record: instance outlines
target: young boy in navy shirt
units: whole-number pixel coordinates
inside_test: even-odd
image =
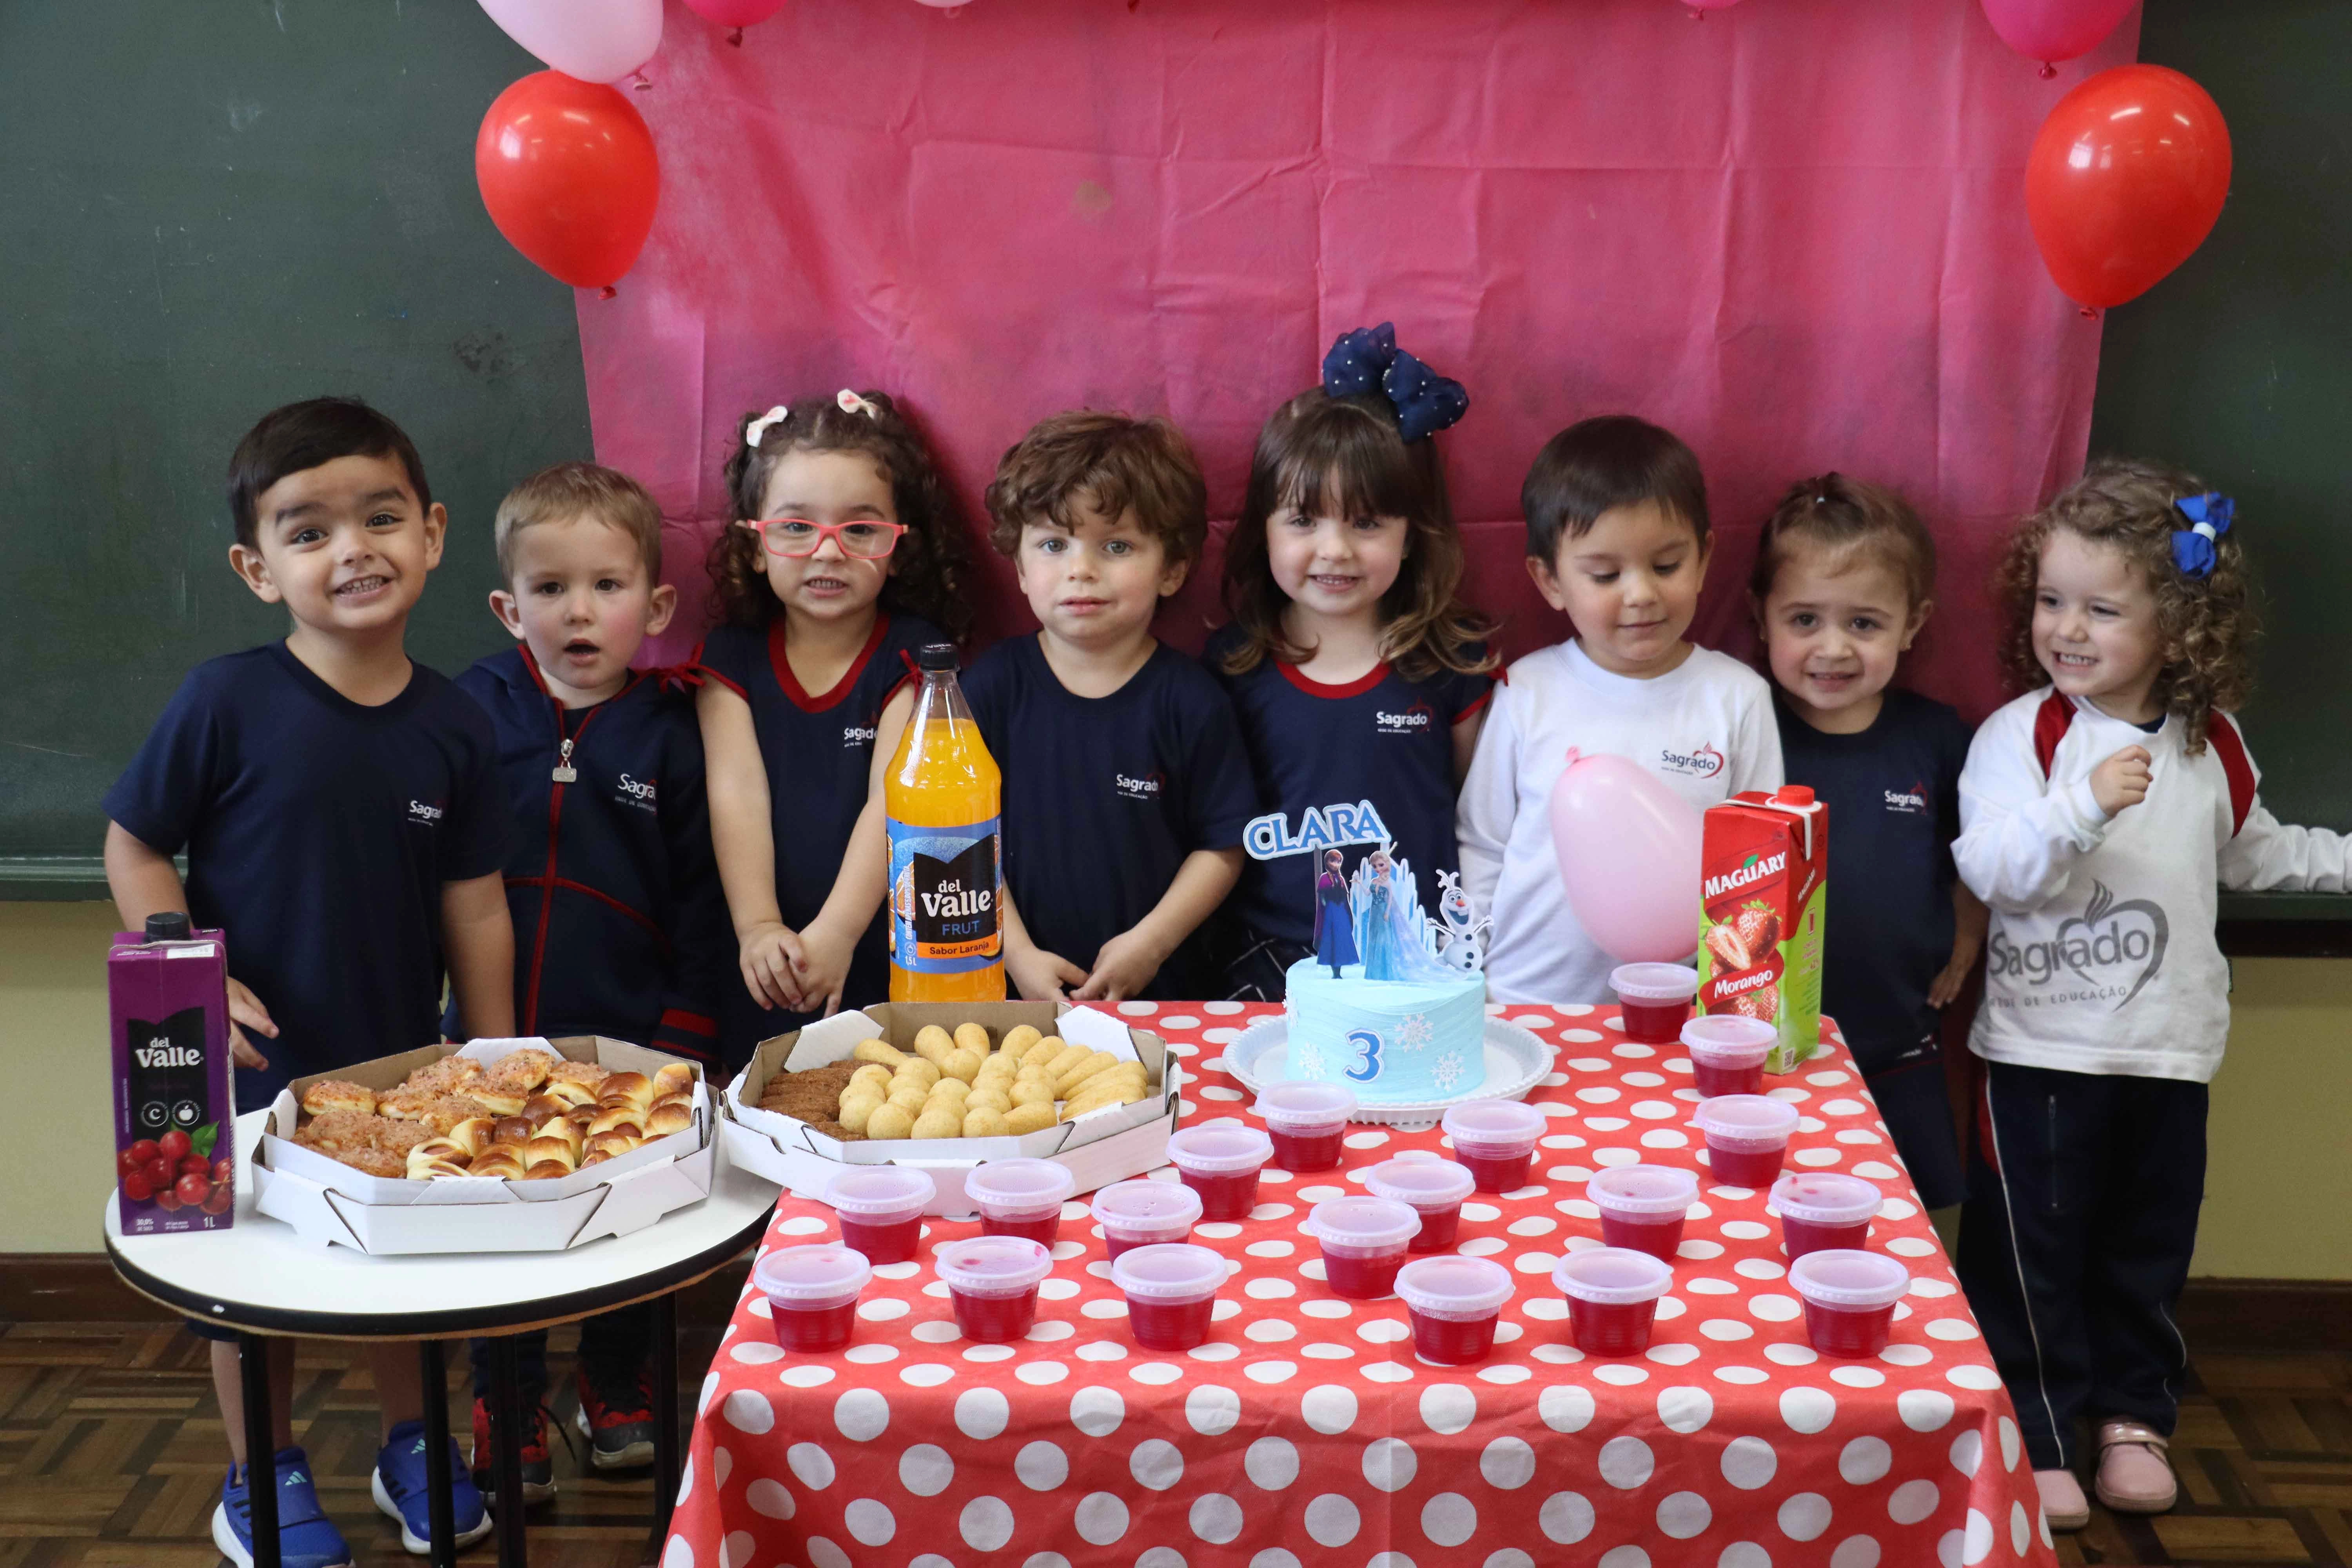
[[[270,412],[242,439],[230,463],[231,567],[261,601],[287,607],[293,624],[284,640],[208,661],[191,673],[106,801],[108,882],[126,930],[168,910],[225,931],[234,976],[227,984],[239,1106],[264,1106],[288,1081],[436,1041],[445,968],[465,1035],[511,1036],[513,936],[500,879],[508,819],[489,722],[449,681],[404,655],[404,625],[442,552],[446,523],[411,440],[387,417],[356,400],[323,397]],[[372,1487],[378,1509],[400,1521],[406,1550],[425,1552],[428,1523],[419,1360],[411,1342],[369,1345],[383,1432]],[[292,1341],[272,1342],[274,1484],[286,1568],[335,1568],[352,1554],[319,1503],[307,1456],[291,1439]],[[233,1458],[213,1521],[214,1543],[238,1568],[251,1568],[248,1468],[236,1345],[215,1337],[211,1366]],[[478,1540],[490,1524],[451,1444],[459,1543]],[[171,857],[184,847],[190,872],[184,889]]]
[[[1150,634],[1159,601],[1179,589],[1206,541],[1205,487],[1191,448],[1171,424],[1098,413],[1071,413],[1044,420],[1006,454],[987,492],[995,549],[1011,559],[1040,632],[1003,642],[979,659],[961,684],[988,747],[1002,770],[1006,972],[1024,996],[1085,999],[1177,998],[1208,994],[1193,934],[1238,879],[1244,827],[1256,810],[1254,785],[1232,705],[1209,674]]]
[[[660,583],[661,517],[652,496],[627,476],[591,463],[562,463],[523,481],[500,502],[494,531],[501,582],[490,607],[519,646],[477,663],[456,681],[490,717],[514,826],[504,885],[517,937],[513,979],[517,1031],[528,1036],[603,1035],[693,1058],[716,1071],[717,1008],[733,977],[733,940],[711,847],[701,743],[691,700],[654,673],[629,668],[645,638],[667,626],[677,591]],[[649,1374],[651,1310],[641,1303],[583,1321],[580,1336],[577,1417],[599,1470],[646,1465],[654,1458]],[[540,1403],[548,1383],[542,1330],[518,1337],[526,1407],[536,1413],[523,1444],[523,1497],[535,1502],[555,1495]],[[490,1488],[488,1341],[475,1341],[475,1481]]]

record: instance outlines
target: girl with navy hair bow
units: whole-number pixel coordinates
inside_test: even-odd
[[[2118,1511],[2163,1512],[2178,1495],[2166,1455],[2187,1354],[2173,1312],[2189,1265],[2203,1187],[2208,1092],[2229,1032],[2228,972],[2215,939],[2216,889],[2347,891],[2347,839],[2333,831],[2280,825],[2262,805],[2257,773],[2231,712],[2248,695],[2253,617],[2234,505],[2190,475],[2151,464],[2104,459],[2017,530],[1999,572],[2009,675],[2026,693],[1991,715],[1974,738],[1959,784],[1962,830],[1953,850],[1959,877],[1991,909],[1986,991],[1969,1041],[1986,1065],[1960,1240],[1959,1274],[2014,1403],[2051,1526],[2080,1528],[2089,1510],[2074,1471],[2091,1458],[2100,1500]],[[2077,1427],[2095,1427],[2095,1453],[2085,1454]]]

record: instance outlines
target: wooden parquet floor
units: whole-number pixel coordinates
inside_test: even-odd
[[[0,1568],[215,1568],[207,1524],[226,1460],[202,1344],[168,1324],[31,1323],[0,1328]],[[2059,1538],[2062,1563],[2103,1565],[2310,1564],[2352,1568],[2352,1355],[2200,1356],[2173,1452],[2185,1496],[2176,1513],[2148,1520],[2095,1514],[2087,1531]],[[366,1369],[347,1364],[339,1346],[304,1341],[299,1352],[295,1417],[328,1505],[365,1568],[415,1564],[368,1500],[367,1479],[377,1437]],[[559,1440],[552,1450],[561,1495],[531,1513],[531,1557],[536,1568],[634,1568],[642,1559],[650,1505],[649,1480],[586,1478]],[[680,1388],[697,1388],[715,1348],[716,1330],[688,1331],[681,1353]],[[470,1407],[460,1365],[451,1368],[451,1417],[464,1445]],[[566,1383],[572,1331],[557,1331],[553,1351],[559,1388]],[[551,1404],[568,1420],[571,1396],[560,1391]],[[493,1561],[487,1541],[465,1561]]]

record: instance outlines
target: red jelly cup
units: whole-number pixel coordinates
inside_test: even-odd
[[[877,1266],[910,1261],[916,1257],[920,1238],[922,1213],[936,1200],[936,1185],[929,1173],[908,1167],[889,1164],[846,1168],[835,1173],[827,1185],[824,1200],[835,1210],[844,1244]]]
[[[1792,1172],[1780,1177],[1770,1191],[1768,1209],[1780,1218],[1785,1252],[1791,1260],[1820,1250],[1860,1250],[1865,1247],[1871,1219],[1879,1209],[1883,1194],[1874,1184],[1857,1176],[1828,1172]]]
[[[1422,1226],[1408,1245],[1412,1253],[1446,1252],[1455,1245],[1462,1204],[1475,1188],[1475,1175],[1462,1164],[1425,1156],[1418,1158],[1393,1158],[1372,1166],[1364,1172],[1364,1186],[1372,1196],[1403,1203],[1416,1211]]]
[[[1641,1353],[1649,1344],[1658,1300],[1671,1285],[1672,1271],[1664,1262],[1646,1253],[1625,1248],[1600,1247],[1569,1252],[1553,1269],[1552,1281],[1568,1300],[1572,1337],[1579,1348],[1594,1356],[1626,1356]]]
[[[1471,1172],[1477,1191],[1501,1194],[1527,1184],[1536,1143],[1545,1129],[1545,1119],[1538,1110],[1519,1101],[1483,1100],[1465,1102],[1446,1110],[1442,1120],[1443,1130],[1454,1145],[1454,1158]]]
[[[1092,1217],[1103,1229],[1108,1257],[1115,1260],[1130,1248],[1151,1245],[1184,1243],[1203,1213],[1200,1194],[1181,1183],[1134,1180],[1112,1184],[1097,1190],[1090,1208]]]
[[[1265,1119],[1273,1145],[1273,1163],[1281,1169],[1296,1173],[1319,1172],[1338,1167],[1342,1162],[1342,1141],[1349,1121],[1359,1105],[1356,1094],[1344,1085],[1300,1081],[1270,1085],[1258,1095],[1253,1109]]]
[[[1111,1280],[1127,1297],[1130,1329],[1138,1344],[1150,1350],[1186,1351],[1206,1341],[1213,1315],[1215,1293],[1229,1275],[1223,1257],[1213,1249],[1197,1245],[1162,1243],[1136,1247],[1116,1257],[1111,1265]]]
[[[1619,999],[1622,1024],[1629,1040],[1654,1045],[1673,1045],[1689,1015],[1698,983],[1697,971],[1692,966],[1657,963],[1638,963],[1620,966],[1612,972],[1609,982]]]
[[[1183,1184],[1200,1195],[1204,1218],[1213,1222],[1246,1220],[1256,1203],[1260,1171],[1272,1158],[1274,1145],[1267,1133],[1229,1118],[1176,1131],[1169,1139],[1168,1152]]]
[[[1039,1286],[1053,1268],[1049,1249],[1030,1238],[1007,1236],[979,1236],[949,1242],[934,1248],[933,1268],[948,1290],[959,1331],[969,1340],[992,1343],[1016,1340],[1028,1333],[1034,1323]]]
[[[1882,1254],[1853,1249],[1830,1249],[1809,1253],[1790,1262],[1788,1281],[1804,1301],[1807,1337],[1813,1349],[1825,1355],[1851,1358],[1874,1357],[1887,1346],[1895,1305],[1909,1288],[1909,1275],[1901,1264]]]
[[[1693,1062],[1693,1086],[1703,1100],[1729,1095],[1761,1095],[1764,1091],[1765,1063],[1779,1031],[1769,1023],[1736,1014],[1710,1014],[1685,1023],[1679,1036]]]
[[[1050,1248],[1057,1239],[1062,1206],[1076,1192],[1076,1177],[1068,1168],[1053,1161],[1032,1158],[1012,1158],[984,1162],[965,1174],[965,1192],[979,1210],[982,1234],[1012,1236],[1034,1240]]]
[[[1768,1189],[1780,1173],[1787,1143],[1800,1119],[1795,1106],[1760,1095],[1728,1095],[1703,1100],[1692,1121],[1705,1136],[1708,1146],[1710,1174],[1721,1185],[1759,1190]]]
[[[857,1300],[871,1275],[871,1266],[864,1255],[835,1243],[774,1248],[757,1258],[751,1270],[753,1284],[770,1301],[772,1324],[778,1344],[789,1352],[823,1352],[839,1349],[851,1340]]]
[[[1601,1210],[1601,1236],[1604,1247],[1638,1250],[1670,1263],[1681,1243],[1687,1211],[1697,1197],[1698,1181],[1693,1173],[1675,1167],[1638,1164],[1601,1169],[1587,1184],[1587,1197]]]
[[[1484,1258],[1431,1257],[1409,1261],[1395,1278],[1396,1292],[1407,1304],[1415,1353],[1425,1361],[1448,1365],[1468,1364],[1486,1358],[1493,1347],[1499,1311],[1515,1292],[1510,1271]]]
[[[1423,1226],[1419,1214],[1405,1203],[1377,1196],[1349,1196],[1316,1204],[1300,1227],[1302,1233],[1315,1238],[1320,1246],[1327,1285],[1334,1295],[1351,1300],[1377,1300],[1394,1292],[1398,1270],[1406,1263],[1409,1245]]]

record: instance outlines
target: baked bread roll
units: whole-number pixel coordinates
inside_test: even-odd
[[[607,1131],[592,1135],[587,1142],[587,1148],[591,1152],[600,1151],[614,1155],[625,1153],[639,1146],[643,1139],[632,1134],[619,1131]],[[583,1163],[587,1159],[583,1153]]]
[[[606,1109],[588,1124],[587,1132],[591,1137],[610,1132],[624,1132],[632,1137],[643,1137],[645,1131],[646,1112],[630,1107]]]
[[[691,1094],[697,1080],[693,1068],[684,1063],[670,1063],[659,1068],[652,1077],[652,1096],[656,1100],[673,1094]]]
[[[606,1150],[592,1150],[583,1156],[579,1169],[585,1170],[606,1162],[615,1157],[613,1152]]]
[[[524,1173],[524,1180],[562,1180],[573,1173],[573,1167],[564,1163],[553,1160],[543,1160],[530,1165]]]
[[[694,1113],[688,1106],[675,1101],[656,1106],[648,1114],[645,1127],[646,1133],[649,1138],[667,1135],[690,1129],[694,1124]]]
[[[538,1131],[529,1120],[519,1115],[509,1115],[498,1118],[493,1124],[491,1138],[492,1143],[506,1143],[519,1148]]]
[[[463,1173],[478,1176],[510,1180],[522,1179],[526,1168],[513,1152],[495,1148],[490,1152],[478,1157]]]
[[[314,1117],[335,1110],[364,1114],[375,1112],[378,1097],[374,1091],[358,1084],[329,1079],[318,1081],[306,1088],[300,1096],[300,1110]]]
[[[568,1141],[555,1135],[543,1135],[532,1138],[523,1148],[522,1155],[527,1169],[550,1162],[561,1164],[568,1172],[576,1163],[577,1152]]]
[[[561,1119],[570,1108],[569,1104],[554,1097],[542,1093],[534,1093],[525,1103],[520,1114],[535,1127],[541,1126],[550,1121]]]
[[[645,1074],[632,1071],[612,1073],[599,1085],[598,1095],[600,1102],[610,1102],[616,1097],[625,1098],[641,1107],[649,1105],[654,1097],[652,1082]]]
[[[401,1173],[405,1179],[421,1181],[468,1175],[474,1173],[467,1166],[446,1160],[419,1159],[413,1152]]]
[[[406,1152],[406,1159],[412,1164],[424,1161],[441,1161],[461,1166],[469,1163],[475,1152],[471,1148],[450,1138],[436,1136],[425,1139],[412,1146]]]
[[[561,1059],[549,1052],[533,1047],[526,1047],[509,1053],[485,1070],[485,1079],[508,1090],[534,1091],[546,1081],[554,1064]]]
[[[587,1086],[573,1080],[551,1079],[540,1089],[540,1096],[553,1100],[567,1109],[583,1104],[593,1104],[596,1098],[594,1091]]]
[[[525,1090],[511,1088],[486,1079],[469,1087],[465,1096],[490,1114],[499,1118],[519,1116],[530,1095]]]
[[[590,1061],[574,1061],[566,1059],[556,1062],[550,1068],[548,1077],[550,1082],[568,1082],[583,1086],[593,1090],[609,1075],[609,1070],[598,1063]]]
[[[584,1127],[566,1118],[559,1118],[543,1124],[534,1137],[555,1137],[562,1141],[576,1152],[584,1143],[586,1135]]]
[[[478,1079],[483,1069],[478,1059],[453,1054],[412,1072],[403,1087],[419,1090],[429,1097],[460,1090]]]
[[[566,1112],[565,1120],[583,1131],[604,1109],[593,1101],[583,1105],[573,1107]]]

